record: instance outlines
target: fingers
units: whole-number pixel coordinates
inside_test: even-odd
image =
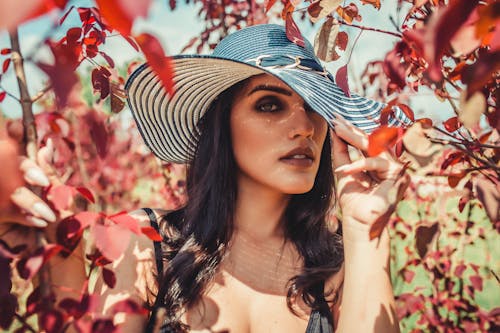
[[[26,182],[32,185],[40,186],[45,187],[50,185],[50,181],[41,168],[33,161],[25,157],[21,158],[20,168],[24,174],[24,178]]]
[[[26,212],[31,215],[25,222],[21,220],[19,222],[24,224],[33,225],[39,227],[43,227],[48,224],[44,221],[52,222],[56,222],[56,215],[44,201],[39,197],[31,191],[25,187],[20,187],[11,194],[10,198],[13,203]]]
[[[343,165],[351,163],[351,158],[350,160],[347,144],[339,138],[333,130],[330,133],[331,137],[332,149],[332,163],[334,168],[337,168]]]
[[[344,119],[341,115],[337,114],[337,117],[331,120],[334,125],[334,130],[337,135],[351,145],[363,151],[367,151],[368,147],[368,135],[363,131]]]
[[[377,156],[378,157],[364,158],[360,159],[350,164],[343,165],[335,169],[335,173],[353,174],[365,171],[371,171],[376,173],[380,180],[389,179],[389,178],[393,179],[397,178],[401,171],[402,167],[400,163],[387,159],[383,157]]]

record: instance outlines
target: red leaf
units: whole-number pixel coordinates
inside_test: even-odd
[[[108,259],[112,261],[118,259],[125,251],[128,246],[130,240],[131,234],[129,230],[115,224],[107,226],[96,224],[91,228],[91,232],[95,241],[96,246],[104,256]]]
[[[421,123],[422,127],[422,128],[427,129],[432,127],[433,125],[433,121],[429,118],[420,118],[415,121]]]
[[[6,55],[10,54],[12,50],[9,48],[4,48],[0,50],[0,54],[2,55]]]
[[[87,228],[86,227],[95,225],[97,222],[104,218],[105,217],[101,214],[93,212],[86,211],[78,213],[73,217],[80,222],[82,230],[83,229]]]
[[[85,313],[86,309],[82,311],[80,302],[74,299],[70,298],[65,298],[59,302],[58,307],[64,310],[68,315],[73,317],[78,318],[82,317]]]
[[[435,12],[431,18],[431,23],[427,33],[427,40],[429,41],[426,45],[426,57],[429,63],[429,73],[431,80],[438,81],[442,78],[441,67],[441,58],[445,51],[448,47],[451,39],[467,20],[470,14],[478,4],[479,0],[455,0],[450,2],[447,6]]]
[[[61,331],[63,324],[63,314],[60,312],[56,310],[49,310],[42,312],[39,318],[39,324],[44,331],[48,333],[57,333]]]
[[[163,240],[160,234],[152,227],[142,227],[141,230],[142,234],[146,235],[148,238],[154,241],[161,241]]]
[[[458,119],[459,118],[455,116],[455,117],[450,118],[443,123],[443,125],[447,131],[451,133],[452,132],[456,131],[461,125]]]
[[[302,47],[306,46],[305,45],[304,39],[299,29],[294,20],[291,12],[286,13],[286,20],[285,24],[286,30],[286,35],[289,40],[294,43]]]
[[[11,62],[11,60],[12,59],[9,58],[5,59],[3,63],[2,68],[3,73],[5,73],[8,69]]]
[[[56,233],[56,237],[57,243],[63,246],[64,248],[60,254],[64,257],[68,257],[77,246],[83,234],[83,229],[81,223],[74,216],[70,216],[60,221],[57,227]]]
[[[29,257],[21,259],[22,260],[18,261],[16,267],[21,278],[27,280],[31,279],[40,269],[43,263],[43,248],[39,248],[34,254]]]
[[[382,126],[374,130],[369,136],[368,156],[375,156],[388,149],[394,146],[397,141],[402,133],[402,129],[393,127]]]
[[[114,314],[120,313],[135,314],[149,314],[148,310],[131,300],[124,300],[118,302],[113,305],[112,312]]]
[[[108,287],[112,289],[116,284],[116,277],[113,271],[104,267],[103,266],[102,271],[103,279],[105,283]]]
[[[494,223],[500,219],[500,184],[496,178],[490,179],[482,176],[476,178],[476,187],[477,197],[483,205],[484,208],[491,222]]]
[[[341,18],[349,24],[351,24],[354,20],[361,21],[362,18],[359,14],[358,8],[354,3],[350,3],[348,6],[344,7],[339,6],[336,11]]]
[[[92,262],[95,266],[100,267],[107,265],[111,263],[112,262],[105,257],[104,257],[99,250],[95,250],[95,252],[91,254],[87,254],[86,257],[86,258]]]
[[[105,158],[107,153],[108,147],[108,133],[103,119],[95,112],[89,112],[85,115],[84,119],[85,119],[90,129],[90,134],[91,138],[95,145],[98,154],[101,159]]]
[[[454,274],[455,274],[455,276],[461,279],[464,271],[466,270],[467,266],[463,264],[460,264],[456,266]]]
[[[104,58],[111,68],[114,68],[115,66],[115,64],[112,58],[105,53],[106,52],[99,51],[99,52],[103,58]]]
[[[124,38],[138,53],[139,51],[139,47],[135,41],[131,38],[127,36],[124,36]]]
[[[172,81],[174,70],[172,62],[170,58],[165,56],[163,49],[157,38],[147,33],[143,33],[135,38],[146,57],[146,60],[158,76],[167,92],[172,97],[174,93],[174,82]]]
[[[401,62],[401,57],[399,54],[398,49],[404,45],[404,42],[399,42],[392,51],[387,54],[383,63],[383,69],[385,73],[392,83],[399,89],[403,89],[406,85],[406,69]]]
[[[276,2],[276,0],[267,0],[265,11],[266,13],[269,12],[269,11],[273,6]]]
[[[422,225],[417,228],[415,236],[416,246],[417,252],[421,259],[425,257],[425,256],[436,242],[439,235],[439,226],[437,222],[429,226]]]
[[[482,277],[478,275],[475,275],[470,277],[470,280],[474,289],[478,291],[482,291],[483,289],[483,281]]]
[[[467,99],[471,97],[474,93],[480,90],[492,79],[496,72],[500,71],[500,61],[497,60],[500,58],[500,50],[495,52],[490,52],[482,53],[477,61],[471,65],[465,67],[462,73],[462,79],[464,83],[468,85],[467,88]]]
[[[100,99],[105,99],[109,95],[110,89],[110,78],[111,74],[108,69],[103,67],[99,67],[92,70],[91,79],[94,90],[100,93]]]
[[[82,29],[79,27],[75,27],[68,29],[68,31],[66,33],[66,40],[68,44],[76,44],[80,38],[82,34]]]
[[[96,0],[102,16],[106,19],[113,28],[117,30],[123,35],[131,35],[131,31],[133,22],[137,17],[146,17],[150,4],[150,0],[141,1],[127,0]]]
[[[40,302],[40,287],[37,287],[31,292],[26,301],[26,310],[28,315],[32,314],[39,311],[41,305]]]
[[[75,84],[80,81],[75,71],[80,62],[81,52],[81,47],[79,44],[75,45],[71,45],[62,43],[58,43],[48,42],[49,45],[52,52],[55,63],[52,66],[44,63],[37,63],[38,67],[46,73],[49,77],[56,95],[59,106],[61,107],[66,105],[68,97]]]
[[[126,212],[121,212],[111,216],[108,216],[108,218],[117,224],[135,233],[135,234],[139,234],[141,233],[141,229],[137,220],[131,216]]]
[[[462,196],[459,201],[459,203],[458,207],[460,212],[462,213],[464,209],[466,204],[468,203],[470,199],[469,196]]]
[[[361,1],[363,5],[367,5],[367,4],[371,5],[377,9],[378,10],[380,9],[381,5],[381,4],[380,0],[361,0]]]
[[[395,104],[400,108],[407,117],[413,122],[415,121],[414,114],[413,110],[407,105],[405,104],[399,103]]]
[[[47,197],[58,211],[66,211],[70,209],[74,202],[74,195],[76,194],[76,190],[74,187],[66,185],[59,185],[57,186],[52,186],[48,192]]]
[[[77,187],[76,190],[91,203],[95,203],[95,199],[92,193],[88,188],[82,187]]]
[[[4,100],[6,96],[6,92],[5,91],[1,91],[3,92],[0,92],[0,103],[4,101],[2,100]]]
[[[410,270],[405,269],[403,273],[403,276],[406,283],[411,283],[415,275],[415,272]]]
[[[466,174],[466,172],[462,171],[463,172],[456,173],[448,176],[448,183],[451,188],[455,188],[458,184],[460,181],[460,180],[464,178]]]
[[[479,142],[483,144],[487,143],[490,136],[493,132],[494,131],[489,131],[489,132],[482,134],[478,139]]]
[[[351,96],[349,88],[348,79],[348,77],[347,64],[338,69],[336,74],[335,79],[336,84],[340,87],[346,96],[349,97]]]
[[[464,153],[460,152],[457,151],[452,153],[446,157],[441,166],[441,170],[445,170],[446,169],[450,166],[454,165],[460,162],[464,159]]]

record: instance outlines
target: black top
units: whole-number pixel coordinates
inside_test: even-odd
[[[333,320],[331,312],[326,300],[322,297],[320,301],[321,303],[319,309],[312,310],[310,317],[305,333],[333,333],[334,330],[333,325]],[[159,273],[163,272],[163,259],[161,242],[154,241],[154,246],[157,269]],[[153,306],[152,312],[145,331],[147,333],[152,332],[155,322],[156,313],[159,307],[161,307],[161,300],[157,298]],[[144,208],[143,210],[148,214],[150,221],[152,227],[156,229],[160,234],[160,230],[158,222],[154,213],[150,208]],[[167,333],[172,330],[165,326],[159,333]]]

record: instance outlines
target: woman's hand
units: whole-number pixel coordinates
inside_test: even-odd
[[[37,195],[31,190],[27,186],[23,185],[23,180],[33,187],[46,187],[50,185],[49,179],[46,173],[37,163],[25,157],[19,157],[17,149],[17,142],[4,135],[0,135],[0,161],[6,161],[0,177],[0,191],[2,195],[0,199],[0,224],[13,223],[36,227],[46,227],[48,222],[56,222],[56,215],[48,205]],[[44,165],[46,160],[47,155],[52,151],[51,142],[49,142],[46,147],[42,148],[38,154],[39,164]]]
[[[349,155],[346,142],[364,153],[368,151],[368,135],[339,116],[332,121],[335,127],[332,137],[332,143],[333,161],[335,172],[338,176],[337,191],[339,205],[341,209],[344,223],[364,224],[376,229],[379,225],[383,228],[394,210],[396,204],[400,199],[409,182],[409,177],[404,173],[405,166],[396,159],[391,153],[386,151],[375,157],[364,157],[352,162]]]
[[[335,127],[332,136],[332,155],[335,171],[338,176],[337,191],[339,205],[342,212],[342,222],[345,268],[337,332],[374,332],[395,333],[399,332],[389,271],[389,258],[390,250],[388,232],[382,232],[397,203],[409,182],[409,178],[404,172],[405,167],[389,152],[384,152],[375,157],[364,157],[352,162],[349,155],[347,143],[365,153],[368,149],[368,135],[347,121],[339,117],[333,121]]]

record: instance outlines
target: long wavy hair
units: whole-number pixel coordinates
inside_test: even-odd
[[[188,167],[187,178],[188,203],[181,209],[170,213],[163,217],[163,223],[169,226],[164,242],[166,250],[164,254],[167,265],[165,271],[158,276],[159,288],[155,306],[163,306],[166,311],[166,320],[162,326],[169,332],[184,332],[189,328],[179,322],[182,311],[195,305],[200,299],[208,284],[213,278],[224,256],[233,233],[233,224],[237,193],[237,167],[233,154],[230,130],[230,113],[235,93],[245,85],[247,81],[242,81],[223,92],[212,104],[198,124],[199,130],[194,158]],[[302,297],[306,304],[314,309],[319,307],[319,299],[323,297],[323,286],[326,279],[339,271],[343,260],[343,249],[340,235],[331,230],[327,219],[334,195],[334,181],[332,169],[329,136],[328,134],[322,150],[319,168],[313,188],[308,193],[293,195],[284,213],[284,233],[286,240],[292,242],[303,259],[304,265],[302,272],[289,281],[287,300],[288,307],[293,312],[292,303],[298,297]]]

